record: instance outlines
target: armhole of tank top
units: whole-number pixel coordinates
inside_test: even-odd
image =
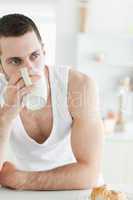
[[[72,117],[69,107],[69,99],[68,101],[69,95],[69,82],[70,74],[71,66],[67,66],[67,72],[66,83],[67,81],[66,88],[66,93],[67,93],[66,97],[67,99],[66,100],[68,112],[69,115],[72,122]]]

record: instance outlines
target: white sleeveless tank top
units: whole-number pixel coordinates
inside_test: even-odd
[[[21,170],[32,171],[43,171],[48,170],[64,165],[76,162],[76,160],[72,151],[71,144],[70,140],[71,132],[72,119],[68,109],[67,96],[68,98],[68,78],[70,66],[63,66],[59,67],[55,66],[56,67],[48,67],[49,71],[49,75],[51,92],[51,98],[53,118],[53,126],[50,135],[44,143],[40,144],[38,143],[29,136],[24,128],[23,124],[19,115],[16,119],[13,124],[12,132],[10,138],[10,145],[12,150],[15,157],[16,167]],[[104,183],[101,174],[100,174],[97,185],[101,185]]]
[[[70,140],[70,136],[72,120],[71,116],[68,110],[67,98],[68,84],[68,80],[69,66],[55,67],[48,67],[49,71],[49,75],[51,92],[51,98],[53,118],[53,126],[50,135],[44,143],[40,144],[38,143],[29,136],[24,128],[23,124],[19,115],[14,122],[14,123],[10,140],[11,147],[15,155],[17,167],[22,170],[34,171],[49,170],[56,167],[70,163],[74,162],[76,161],[71,149]]]

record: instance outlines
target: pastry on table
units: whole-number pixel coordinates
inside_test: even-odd
[[[125,194],[121,192],[111,190],[106,186],[108,185],[104,185],[100,187],[98,187],[93,189],[91,193],[91,200],[128,200]]]

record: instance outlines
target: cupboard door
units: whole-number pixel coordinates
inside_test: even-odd
[[[126,143],[120,142],[111,141],[107,141],[105,144],[104,150],[103,163],[103,174],[105,181],[105,183],[116,184],[126,183],[125,182],[126,164]]]
[[[126,162],[125,160],[126,168],[125,178],[124,176],[125,179],[125,183],[127,184],[129,184],[133,185],[133,155],[132,157],[133,151],[133,143],[132,142],[128,142],[126,148]]]

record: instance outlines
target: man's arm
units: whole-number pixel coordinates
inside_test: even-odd
[[[0,170],[1,170],[5,156],[5,155],[7,144],[8,143],[11,130],[11,128],[10,123],[6,123],[6,121],[10,121],[6,119],[8,118],[7,115],[8,115],[7,108],[5,107],[2,108],[0,105]]]
[[[69,107],[73,120],[71,136],[71,143],[73,152],[77,161],[78,162],[55,168],[51,170],[38,172],[22,172],[27,176],[25,183],[22,187],[23,189],[32,190],[59,190],[82,189],[91,188],[96,185],[101,169],[101,163],[103,140],[103,125],[99,113],[99,107],[96,86],[95,82],[87,76],[79,73],[80,72],[73,72],[73,70],[70,74],[69,85]],[[77,93],[79,100],[80,104],[77,105],[76,101],[77,101]]]

